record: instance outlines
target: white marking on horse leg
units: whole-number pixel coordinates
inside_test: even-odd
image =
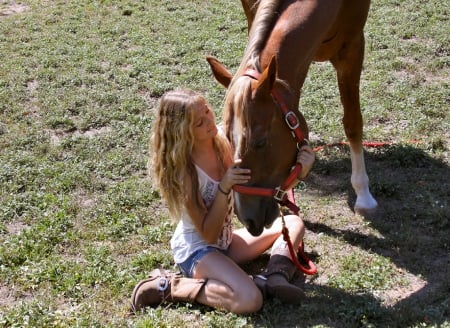
[[[369,187],[369,180],[366,171],[363,151],[356,153],[351,147],[351,157],[352,169],[351,182],[357,196],[355,207],[355,213],[358,209],[367,210],[376,208],[378,204],[370,192]]]

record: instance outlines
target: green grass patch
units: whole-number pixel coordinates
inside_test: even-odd
[[[165,91],[186,86],[204,93],[220,118],[225,90],[215,82],[204,57],[213,54],[235,72],[247,42],[247,26],[239,1],[210,1],[164,2],[152,0],[44,1],[27,0],[20,3],[0,0],[0,164],[0,326],[5,327],[184,327],[187,323],[196,327],[449,327],[448,297],[449,211],[449,113],[450,39],[448,31],[450,8],[446,1],[373,0],[366,28],[366,54],[361,82],[361,94],[366,140],[393,143],[387,146],[366,150],[366,163],[373,192],[384,211],[380,218],[364,219],[350,211],[355,198],[350,185],[351,165],[347,146],[333,147],[319,151],[312,174],[297,189],[298,203],[307,226],[306,249],[313,255],[320,274],[307,278],[305,302],[298,306],[286,306],[274,300],[267,301],[261,311],[252,315],[234,315],[197,305],[181,304],[152,308],[139,315],[128,316],[129,301],[134,285],[156,267],[174,268],[169,242],[175,226],[146,174],[148,136],[158,100]],[[313,147],[344,140],[341,108],[335,74],[330,63],[312,64],[299,102],[312,134]]]
[[[354,253],[338,259],[338,274],[330,277],[330,286],[352,292],[370,292],[376,290],[387,290],[395,286],[401,285],[401,280],[396,278],[398,273],[395,267],[387,258],[375,255],[359,254]]]

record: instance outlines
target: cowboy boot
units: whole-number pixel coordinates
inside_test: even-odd
[[[194,302],[201,289],[207,281],[203,279],[184,278],[181,274],[175,274],[171,272],[167,272],[162,269],[155,269],[150,273],[149,277],[139,282],[134,288],[131,299],[131,307],[133,312],[136,312],[147,306],[157,306],[165,302]]]
[[[270,258],[267,266],[261,274],[254,277],[254,282],[261,291],[265,299],[272,297],[277,298],[284,303],[299,304],[305,295],[302,289],[296,285],[292,284],[291,281],[295,275],[297,270],[294,263],[286,256],[278,254],[273,254]]]

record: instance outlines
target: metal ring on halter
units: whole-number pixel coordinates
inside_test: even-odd
[[[164,291],[168,288],[169,284],[169,280],[165,277],[160,277],[159,279],[158,286],[158,290],[160,291]]]
[[[307,146],[309,146],[309,141],[307,139],[303,139],[301,142],[297,142],[296,146],[298,150],[302,149],[300,148],[306,145]]]
[[[262,275],[255,275],[255,278],[258,278],[263,280],[266,281],[268,280],[268,278]]]

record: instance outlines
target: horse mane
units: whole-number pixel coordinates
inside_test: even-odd
[[[258,7],[249,35],[249,40],[242,60],[237,72],[244,72],[248,67],[261,71],[259,63],[259,54],[263,49],[269,34],[278,16],[278,8],[283,0],[257,0],[254,5]],[[223,120],[227,138],[232,141],[236,152],[244,147],[248,147],[248,144],[244,145],[236,145],[231,134],[232,126],[235,120],[239,120],[241,124],[234,127],[242,129],[239,134],[243,135],[243,129],[249,134],[251,129],[245,129],[248,125],[248,109],[247,111],[248,100],[251,96],[251,79],[248,77],[235,75],[227,91],[225,98]],[[247,135],[245,139],[249,141],[251,136]]]
[[[259,0],[255,2],[254,6],[257,6],[257,10],[249,34],[249,39],[238,71],[245,69],[251,66],[256,69],[261,70],[259,66],[259,55],[266,43],[268,36],[272,29],[277,19],[279,14],[278,10],[283,0]]]

